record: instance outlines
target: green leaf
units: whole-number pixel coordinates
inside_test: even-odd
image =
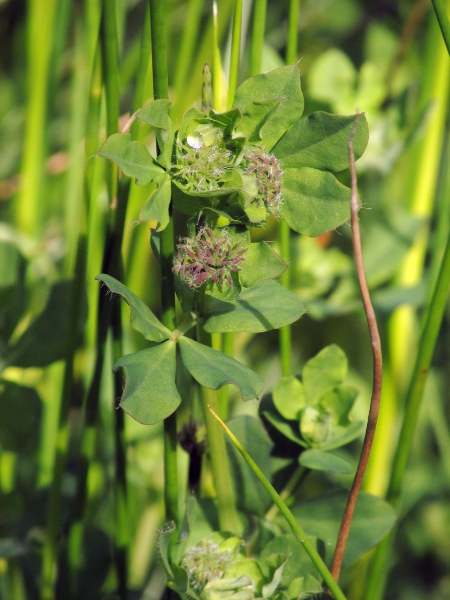
[[[261,559],[266,560],[271,556],[280,554],[288,557],[283,569],[280,584],[286,589],[292,580],[300,573],[304,576],[308,574],[314,575],[318,572],[304,549],[294,535],[290,534],[278,535],[266,545],[261,554]]]
[[[272,393],[273,401],[278,411],[285,419],[292,420],[298,420],[302,409],[306,407],[305,395],[303,385],[295,376],[290,376],[286,377],[282,377],[277,383]]]
[[[394,510],[388,503],[381,499],[361,491],[358,498],[344,559],[344,565],[349,565],[353,563],[368,550],[375,545],[391,530],[395,523],[396,517]],[[294,515],[301,523],[306,533],[324,540],[331,555],[335,546],[342,516],[348,495],[348,491],[342,491],[335,491],[324,495],[296,500],[291,509]]]
[[[174,136],[173,125],[169,115],[171,103],[166,99],[157,99],[140,109],[136,115],[138,119],[147,123],[155,130],[156,137],[160,153],[157,160],[166,170],[170,167],[174,140]]]
[[[243,118],[239,125],[235,135],[245,137],[249,143],[258,143],[262,138],[262,128],[274,115],[281,104],[281,99],[278,98],[260,101],[255,100],[247,104],[243,110]]]
[[[249,400],[258,397],[264,387],[264,381],[250,369],[232,358],[221,352],[182,336],[179,340],[182,361],[195,380],[205,387],[216,390],[227,384],[231,383],[237,386],[244,400]]]
[[[114,293],[121,295],[129,305],[131,310],[130,322],[134,329],[143,335],[145,339],[155,342],[160,342],[169,339],[171,333],[157,318],[143,301],[139,298],[125,286],[114,278],[105,274],[101,274],[94,279],[101,281]]]
[[[366,119],[364,115],[356,115],[346,116],[334,115],[323,112],[315,112],[307,117],[299,120],[289,129],[272,150],[276,157],[282,160],[283,169],[292,168],[309,167],[322,170],[328,170],[338,172],[349,167],[348,140],[356,125],[356,129],[353,141],[353,146],[356,160],[363,154],[368,142],[368,128]]]
[[[282,191],[284,200],[280,207],[280,215],[294,231],[310,236],[316,236],[339,226],[349,219],[350,213],[350,189],[341,184],[331,173],[303,167],[298,169],[288,168],[284,169]]]
[[[204,328],[208,333],[217,333],[242,331],[255,333],[272,330],[294,322],[306,311],[302,302],[292,293],[275,281],[263,281],[248,289],[244,289],[237,300],[230,302],[225,302],[215,298],[208,298],[208,305]]]
[[[150,196],[142,208],[139,214],[139,221],[142,222],[149,220],[155,220],[159,222],[158,231],[164,230],[169,222],[169,209],[171,198],[171,191],[172,189],[170,177],[165,175],[155,191]]]
[[[326,409],[332,417],[334,423],[345,426],[349,424],[349,414],[359,393],[358,389],[350,385],[340,385],[324,394],[320,400],[320,405]]]
[[[299,459],[299,464],[306,468],[313,470],[326,471],[336,473],[343,473],[343,474],[352,472],[352,467],[349,462],[339,457],[317,449],[308,449],[300,454]]]
[[[260,102],[266,100],[277,99],[281,101],[279,108],[272,118],[261,128],[262,146],[269,151],[289,127],[302,116],[304,105],[304,101],[300,85],[300,75],[296,65],[289,65],[272,71],[249,78],[239,86],[236,93],[233,106],[239,108],[244,115],[255,100]]]
[[[287,269],[287,265],[283,259],[271,249],[265,241],[251,243],[244,256],[245,260],[241,265],[241,270],[239,274],[240,283],[245,287],[250,287],[263,280],[269,280],[279,276]]]
[[[112,161],[118,165],[125,175],[136,178],[136,185],[143,186],[153,181],[157,182],[165,175],[165,171],[156,164],[146,147],[142,142],[131,140],[131,134],[127,133],[116,133],[108,137],[97,154]]]
[[[112,366],[114,371],[120,368],[124,368],[126,373],[126,381],[120,405],[124,410],[137,421],[147,425],[158,423],[173,413],[182,401],[175,384],[176,362],[176,344],[171,341],[167,341],[157,346],[124,356]]]
[[[325,393],[341,383],[346,376],[348,367],[346,355],[337,345],[330,345],[321,350],[319,353],[308,361],[303,368],[302,373],[303,383],[308,404],[316,404]]]

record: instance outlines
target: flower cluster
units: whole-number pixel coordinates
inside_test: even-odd
[[[248,175],[253,175],[256,179],[257,193],[252,202],[265,209],[269,215],[278,216],[279,212],[279,208],[282,202],[282,196],[281,189],[283,173],[279,162],[275,156],[260,148],[251,150],[244,160],[245,172]]]
[[[228,546],[225,544],[221,544],[211,539],[205,539],[198,544],[187,549],[183,559],[182,565],[187,571],[192,586],[199,594],[208,583],[221,578],[226,570],[239,556],[239,548],[235,546]]]
[[[227,282],[231,287],[233,283],[231,273],[241,271],[239,264],[245,260],[243,256],[247,249],[242,247],[242,241],[233,246],[232,242],[225,227],[216,233],[211,228],[204,226],[199,229],[195,236],[182,238],[177,246],[177,255],[174,262],[173,271],[192,288],[198,288],[209,281],[223,286]]]

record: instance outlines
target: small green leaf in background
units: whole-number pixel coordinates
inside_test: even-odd
[[[357,123],[353,141],[354,152],[356,161],[363,153],[368,143],[368,125],[364,115],[339,116],[319,111],[297,121],[278,142],[272,151],[275,156],[282,161],[283,168],[292,168],[309,167],[317,169],[338,172],[349,167],[347,142]]]
[[[380,541],[394,526],[396,519],[395,511],[386,501],[361,491],[358,498],[344,560],[344,565],[350,566],[361,556]],[[337,538],[342,516],[347,501],[348,491],[341,490],[296,501],[290,510],[301,523],[306,533],[317,537],[325,542],[327,549],[327,556],[331,557]]]
[[[135,178],[137,185],[143,186],[153,181],[158,182],[160,178],[164,176],[165,172],[161,167],[156,164],[146,147],[142,142],[136,141],[132,141],[130,133],[117,133],[109,136],[97,154],[114,162],[118,165],[125,175]]]
[[[140,109],[136,115],[138,119],[150,125],[155,131],[158,146],[160,153],[156,161],[166,169],[170,168],[174,139],[173,125],[170,117],[170,109],[171,103],[166,99],[157,99]]]
[[[129,305],[131,310],[130,322],[134,329],[143,335],[145,339],[155,342],[160,342],[169,339],[171,332],[159,321],[146,304],[125,286],[120,282],[111,276],[104,274],[100,274],[95,279],[103,282],[109,288],[111,292],[121,295]]]
[[[352,467],[349,462],[339,457],[317,449],[308,449],[301,453],[299,457],[299,464],[306,468],[313,470],[325,471],[344,474],[352,472]]]
[[[244,400],[255,399],[262,391],[265,382],[250,369],[232,358],[221,352],[182,336],[179,340],[182,361],[195,380],[205,387],[216,390],[227,384],[231,383],[237,386]]]
[[[243,290],[237,300],[230,302],[226,302],[213,298],[208,299],[208,307],[204,327],[205,331],[212,333],[235,332],[241,331],[254,333],[273,330],[294,322],[304,314],[305,309],[301,301],[292,293],[275,281],[264,281],[252,287]]]
[[[317,570],[304,549],[295,536],[291,534],[278,535],[266,545],[261,554],[261,561],[268,559],[271,555],[278,554],[283,555],[288,557],[287,561],[284,567],[281,579],[281,584],[284,588],[288,588],[292,580],[300,575],[304,576],[308,575],[317,576]]]
[[[340,226],[350,218],[350,190],[339,182],[331,173],[303,167],[298,169],[294,168],[288,168],[284,169],[282,190],[284,202],[280,205],[280,215],[294,231],[310,236],[315,236]]]
[[[285,419],[292,420],[298,420],[301,412],[306,407],[305,395],[302,382],[294,376],[289,376],[285,377],[282,377],[277,383],[273,391],[273,401],[278,411]]]
[[[343,381],[347,374],[348,365],[345,353],[337,345],[330,345],[325,348],[307,362],[303,368],[302,373],[302,378],[306,396],[308,400],[308,404],[313,404],[319,401],[323,394],[338,385]]]
[[[244,119],[240,126],[244,126],[245,115],[252,105],[256,97],[259,101],[277,99],[281,100],[280,107],[274,115],[262,128],[261,134],[262,138],[262,146],[269,152],[275,144],[289,127],[300,118],[303,113],[304,101],[300,85],[300,74],[296,65],[289,65],[263,74],[257,75],[248,79],[240,85],[236,92],[233,106],[239,108],[244,115]],[[259,129],[259,124],[257,124],[255,129]],[[252,120],[249,115],[248,120]]]
[[[122,398],[120,402],[121,408],[137,421],[147,425],[158,423],[173,413],[182,401],[175,384],[176,364],[176,344],[170,340],[164,343],[123,357],[112,366],[114,371],[120,368],[124,368],[126,375],[126,380]]]

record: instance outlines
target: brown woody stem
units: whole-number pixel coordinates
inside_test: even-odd
[[[367,426],[359,462],[344,512],[331,567],[333,578],[338,581],[354,511],[361,485],[368,461],[374,437],[380,404],[382,380],[382,357],[380,339],[374,311],[372,306],[365,276],[361,247],[360,233],[358,215],[359,209],[353,140],[357,125],[357,121],[348,141],[351,181],[351,221],[354,256],[361,296],[367,321],[372,345],[373,359],[373,381],[372,394]]]

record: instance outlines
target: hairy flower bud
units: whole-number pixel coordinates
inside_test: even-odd
[[[194,236],[182,238],[177,246],[177,255],[174,262],[173,271],[192,288],[198,288],[209,282],[215,283],[221,286],[227,283],[232,287],[233,283],[231,273],[240,271],[239,263],[245,260],[243,256],[247,249],[242,247],[242,241],[233,246],[226,227],[216,232],[206,226],[200,228]]]
[[[259,208],[264,208],[269,215],[279,216],[279,208],[282,203],[282,196],[281,192],[282,178],[283,173],[279,162],[275,156],[267,152],[263,149],[257,148],[248,153],[243,162],[245,175],[252,175],[256,181],[256,192],[251,201],[252,204],[256,204]]]

